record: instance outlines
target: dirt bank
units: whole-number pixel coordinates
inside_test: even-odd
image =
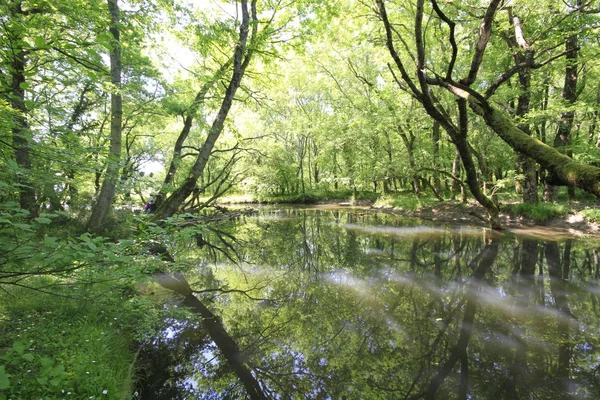
[[[444,223],[454,223],[465,224],[488,227],[487,218],[487,214],[484,209],[480,205],[473,203],[439,202],[441,203],[429,206],[424,206],[417,210],[405,210],[398,208],[369,206],[369,210],[397,214],[432,221],[438,221]],[[513,216],[506,213],[501,213],[501,220],[504,227],[511,230],[529,229],[536,228],[550,228],[562,230],[566,233],[579,236],[584,235],[592,235],[600,233],[600,226],[596,223],[589,222],[578,212],[577,207],[572,207],[575,211],[562,217],[549,220],[543,223],[537,223],[533,220],[518,216]]]

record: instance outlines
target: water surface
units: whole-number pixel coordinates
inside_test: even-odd
[[[172,326],[147,343],[148,359],[159,359],[164,365],[152,368],[166,380],[143,393],[143,398],[237,399],[242,398],[311,399],[600,399],[600,295],[597,241],[549,235],[498,233],[479,228],[430,224],[362,210],[282,208],[268,208],[253,216],[179,237],[166,245],[182,274],[175,278],[192,294],[180,301],[193,308],[199,316],[167,321]]]

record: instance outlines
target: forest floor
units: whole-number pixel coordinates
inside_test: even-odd
[[[484,208],[475,203],[441,202],[434,205],[423,206],[416,210],[409,210],[393,207],[379,207],[366,204],[354,204],[375,211],[403,215],[410,217],[433,221],[481,226],[488,226],[487,219],[487,214]],[[500,218],[504,228],[511,230],[528,230],[542,228],[551,229],[555,231],[562,231],[566,234],[577,235],[592,235],[600,233],[600,227],[598,223],[588,222],[580,212],[584,207],[577,204],[571,204],[570,207],[573,211],[562,217],[550,219],[542,223],[520,216],[511,215],[506,212],[501,212]]]

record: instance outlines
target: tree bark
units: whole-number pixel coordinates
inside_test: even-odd
[[[119,177],[121,150],[122,122],[122,112],[121,79],[122,65],[120,35],[120,14],[118,4],[118,0],[107,0],[107,3],[110,16],[110,26],[109,31],[112,37],[112,48],[110,54],[111,82],[114,87],[111,97],[110,145],[107,160],[107,164],[104,177],[98,198],[93,208],[87,227],[90,232],[95,232],[99,231],[103,224],[109,211],[114,198]]]
[[[537,203],[538,199],[537,193],[538,187],[537,183],[536,166],[534,162],[528,157],[520,152],[516,154],[518,168],[524,176],[522,183],[522,198],[524,203]],[[518,16],[513,15],[509,8],[509,15],[515,32],[513,40],[509,40],[510,45],[515,49],[513,57],[516,65],[527,65],[527,60],[533,57],[533,51],[524,38],[520,20]],[[530,110],[531,96],[531,72],[529,67],[519,69],[518,77],[520,88],[519,95],[517,101],[516,116],[518,120],[522,120],[526,118]],[[522,122],[517,126],[525,133],[531,136],[530,126],[528,122]]]
[[[501,138],[514,149],[532,158],[548,171],[547,180],[556,185],[570,186],[579,188],[600,198],[600,168],[576,162],[566,155],[521,131],[507,115],[494,107],[480,97],[464,94],[468,99],[471,109],[483,118],[488,126]]]
[[[21,208],[28,211],[31,217],[35,217],[39,214],[36,201],[35,190],[31,181],[31,166],[30,148],[31,134],[27,116],[28,110],[25,102],[26,98],[25,93],[26,84],[25,71],[27,54],[23,47],[24,39],[22,30],[17,29],[13,31],[9,30],[9,40],[13,49],[12,54],[10,80],[10,106],[16,112],[13,118],[12,137],[16,165],[22,170],[17,179],[19,186],[19,204]],[[12,13],[11,18],[19,20],[24,17],[25,13],[22,8],[22,1],[17,1],[10,9]]]
[[[562,98],[568,106],[572,106],[577,101],[577,93],[578,67],[577,63],[578,55],[578,35],[572,35],[565,40],[566,60],[566,64],[563,91],[562,92]],[[554,147],[571,158],[572,156],[572,149],[570,149],[571,135],[575,114],[574,110],[567,110],[561,114],[560,120],[557,133],[554,139]],[[575,194],[573,187],[569,187],[568,193],[570,199],[574,199]],[[552,198],[556,195],[557,189],[549,189],[548,192]],[[581,1],[577,1],[578,6],[581,6]]]
[[[433,177],[433,187],[435,194],[436,198],[442,198],[442,193],[439,169],[440,168],[439,157],[440,126],[437,121],[433,121],[432,135],[433,147],[433,162],[434,166]]]

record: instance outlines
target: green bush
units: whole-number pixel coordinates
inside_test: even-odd
[[[257,197],[258,202],[277,203],[303,203],[312,203],[333,201],[337,202],[342,201],[376,201],[379,196],[378,193],[370,191],[356,191],[348,190],[334,191],[322,189],[315,190],[311,190],[304,193],[300,193],[280,195],[269,195]]]
[[[439,203],[439,200],[433,197],[423,196],[418,196],[413,193],[407,193],[403,194],[393,194],[384,196],[377,201],[376,206],[387,207],[396,207],[404,210],[415,211],[423,207]]]
[[[509,205],[508,207],[511,214],[531,219],[537,223],[542,223],[550,219],[563,217],[573,211],[567,204],[551,203],[537,203],[533,204],[529,203],[521,203],[519,204]]]
[[[585,219],[590,222],[600,222],[600,209],[586,207],[580,212]]]

